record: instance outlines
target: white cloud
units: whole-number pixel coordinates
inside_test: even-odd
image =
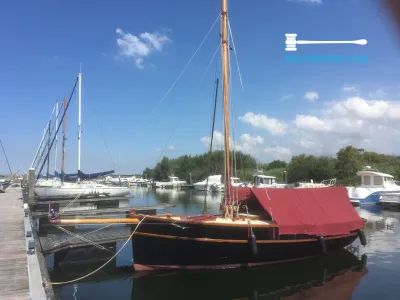
[[[169,145],[168,148],[168,150],[172,150],[171,151],[175,150],[175,147],[173,145]]]
[[[310,91],[310,92],[305,93],[304,98],[310,102],[314,102],[319,99],[319,95],[318,92],[314,91]]]
[[[396,141],[400,136],[400,130],[397,129],[400,124],[400,103],[380,100],[368,100],[358,97],[351,97],[346,100],[326,103],[324,108],[320,110],[320,115],[312,115],[298,114],[293,123],[293,132],[296,144],[301,148],[316,153],[327,153],[334,154],[340,147],[351,145],[368,149],[372,151],[385,152],[395,152],[399,145]]]
[[[264,144],[264,139],[260,136],[252,136],[246,133],[241,135],[237,141],[233,141],[230,137],[230,148],[237,151],[241,151],[245,153],[255,153],[260,145]],[[213,150],[224,150],[224,137],[222,133],[218,131],[214,131],[213,144]],[[204,136],[200,140],[209,150],[210,142],[210,136]]]
[[[287,130],[287,124],[284,122],[277,119],[267,117],[266,115],[260,114],[254,114],[253,112],[249,112],[242,116],[238,118],[243,121],[245,123],[249,124],[254,127],[259,128],[265,129],[271,133],[271,135],[277,136],[281,136],[286,134]]]
[[[271,161],[277,159],[288,161],[292,155],[290,149],[280,146],[264,146],[265,140],[260,136],[252,136],[247,133],[240,135],[238,140],[234,142],[231,138],[230,141],[230,148],[244,153],[252,155],[258,159],[260,159],[263,161]],[[218,131],[214,131],[213,150],[224,150],[223,143],[224,139],[222,133]],[[206,136],[201,138],[200,140],[206,147],[206,149],[209,149],[210,137]]]
[[[119,37],[117,39],[117,43],[120,52],[119,55],[123,57],[132,58],[134,59],[137,67],[142,69],[144,66],[144,58],[145,58],[154,52],[161,52],[165,43],[171,40],[169,38],[167,35],[156,32],[152,33],[145,32],[139,34],[139,36],[132,35],[131,33],[124,33],[120,28],[116,28],[116,32]]]
[[[267,162],[276,159],[289,160],[291,156],[303,153],[318,155],[335,155],[340,148],[350,145],[360,148],[381,153],[400,153],[400,101],[393,101],[378,99],[371,100],[357,96],[352,96],[345,99],[322,103],[318,102],[312,112],[302,111],[294,114],[291,119],[285,121],[272,118],[260,113],[247,112],[239,119],[255,128],[261,128],[274,133],[275,137],[272,141],[270,136],[266,133],[254,137],[247,133],[241,135],[234,144],[231,139],[231,147],[252,155],[263,162]],[[214,149],[223,149],[223,134],[216,131],[214,138]],[[209,137],[202,137],[202,142],[209,147]],[[337,93],[342,95],[343,87]]]
[[[281,99],[282,101],[287,100],[293,97],[293,94],[288,94],[281,97]]]
[[[264,149],[264,151],[268,156],[268,161],[276,160],[277,159],[287,161],[291,158],[292,154],[290,150],[290,149],[284,147],[276,146],[274,147],[268,147]]]
[[[372,92],[369,93],[369,97],[373,99],[385,99],[388,95],[387,93],[382,90],[384,89],[377,89],[376,91]]]
[[[359,90],[358,86],[353,84],[346,84],[342,87],[342,91],[345,92],[358,92]]]
[[[159,152],[161,151],[161,148],[156,148],[156,151]]]

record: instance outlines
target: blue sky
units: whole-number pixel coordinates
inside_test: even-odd
[[[93,172],[116,168],[119,173],[139,172],[157,162],[162,152],[169,157],[204,152],[210,131],[212,99],[217,61],[213,59],[207,73],[203,76],[218,46],[219,26],[218,22],[190,64],[170,92],[166,94],[193,54],[218,16],[220,9],[220,0],[186,1],[181,0],[159,1],[97,1],[95,5],[88,1],[9,1],[3,4],[0,16],[2,44],[0,59],[1,101],[0,136],[6,149],[13,170],[26,171],[32,160],[54,103],[70,93],[81,63],[83,76],[82,107],[82,171]],[[236,147],[266,162],[276,158],[287,159],[298,153],[333,154],[342,146],[350,144],[388,153],[397,152],[398,129],[400,88],[397,77],[400,60],[399,39],[395,38],[395,31],[386,13],[375,0],[253,0],[255,1],[229,1],[229,15],[244,87],[242,92],[234,56],[232,51],[232,86],[231,100],[233,104]],[[285,64],[285,33],[298,33],[298,39],[313,40],[343,40],[368,39],[368,45],[298,45],[297,55],[366,55],[369,59],[368,63],[327,64],[321,63]],[[77,98],[75,94],[67,116],[67,135],[66,164],[68,173],[77,169]],[[218,148],[221,129],[221,111],[219,106],[216,139]],[[6,162],[1,154],[0,173],[7,173]],[[218,52],[218,77],[220,71]]]

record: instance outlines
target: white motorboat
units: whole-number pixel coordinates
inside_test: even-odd
[[[208,187],[207,189],[211,189],[211,188],[217,191],[224,190],[224,185],[222,182],[222,175],[212,175],[208,176],[208,182],[207,179],[204,179],[204,180],[193,184],[195,192],[196,191],[204,191],[206,190],[206,186]]]
[[[155,187],[158,188],[172,188],[184,185],[186,184],[186,181],[179,180],[179,178],[175,176],[168,176],[169,180],[170,181],[162,182],[164,181],[158,182],[160,181],[155,182]]]
[[[348,192],[350,200],[354,205],[376,205],[380,203],[384,204],[385,202],[389,203],[394,201],[400,204],[400,186],[395,183],[392,175],[383,173],[371,168],[370,166],[366,166],[363,170],[357,172],[357,175],[361,177],[361,185],[356,187],[347,187]]]
[[[264,175],[262,171],[257,171],[253,176],[253,184],[242,184],[241,186],[253,187],[258,188],[284,188],[288,185],[286,184],[281,184],[276,182],[276,176]]]

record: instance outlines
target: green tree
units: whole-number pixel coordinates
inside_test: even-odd
[[[281,168],[285,168],[287,167],[287,163],[285,161],[279,160],[275,160],[271,162],[267,165],[267,170]]]
[[[316,163],[317,158],[312,155],[300,154],[302,155],[293,156],[287,167],[288,177],[288,182],[308,181],[312,179],[314,166]]]
[[[143,171],[143,175],[141,175],[145,178],[149,179],[153,179],[154,177],[154,171],[152,169],[148,168],[147,168]]]
[[[159,181],[163,181],[168,180],[168,176],[170,176],[171,170],[171,164],[168,158],[169,157],[163,157],[163,159],[157,165],[154,170],[155,179]]]
[[[363,161],[363,157],[360,150],[352,146],[348,146],[340,149],[337,153],[337,166],[336,164],[338,178],[343,180],[350,184],[354,184],[359,180],[356,175],[357,171],[362,168]]]

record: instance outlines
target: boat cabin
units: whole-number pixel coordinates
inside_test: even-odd
[[[378,170],[372,169],[370,168],[372,167],[366,167],[366,168],[362,170],[357,172],[357,175],[361,177],[361,186],[367,188],[385,188],[398,187],[394,180],[394,178],[392,175],[379,172]]]
[[[230,178],[231,180],[231,184],[234,185],[241,184],[240,178],[236,177],[232,177]]]
[[[265,185],[271,185],[276,184],[276,178],[275,176],[271,176],[259,174],[255,174],[257,175],[254,175],[254,179],[253,182],[254,186]]]
[[[168,176],[169,180],[167,181],[171,182],[175,182],[179,181],[179,178],[175,176]]]

